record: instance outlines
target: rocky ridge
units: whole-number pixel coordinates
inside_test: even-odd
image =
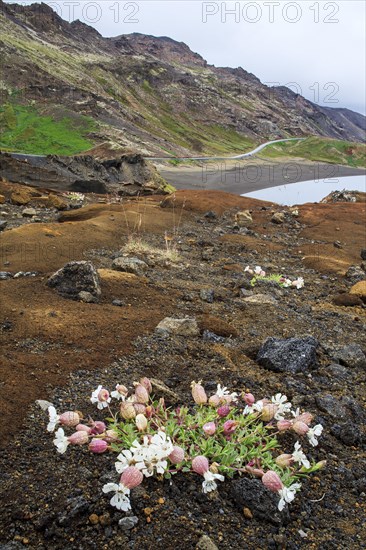
[[[242,151],[253,144],[281,137],[314,135],[359,142],[365,140],[365,117],[345,109],[334,109],[317,106],[285,87],[270,88],[260,82],[258,78],[241,68],[222,68],[209,65],[201,56],[191,51],[187,45],[165,37],[155,37],[138,34],[123,35],[113,38],[104,38],[94,29],[78,21],[66,22],[44,3],[27,6],[7,4],[0,1],[0,17],[3,30],[0,42],[3,72],[2,79],[2,104],[14,101],[14,90],[22,89],[21,102],[35,105],[42,114],[59,118],[66,115],[77,121],[81,115],[90,117],[98,124],[89,136],[95,143],[111,140],[144,153],[188,155],[192,153]]]

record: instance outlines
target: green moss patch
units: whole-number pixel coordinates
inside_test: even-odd
[[[0,149],[33,154],[49,154],[72,155],[91,148],[94,144],[87,136],[97,126],[91,118],[61,110],[57,110],[51,114],[43,113],[34,106],[30,106],[9,103],[0,107]]]

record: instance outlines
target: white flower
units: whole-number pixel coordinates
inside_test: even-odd
[[[151,454],[149,455],[151,456],[145,455],[144,460],[135,464],[135,467],[142,471],[143,475],[146,477],[150,477],[154,475],[154,468],[158,474],[163,474],[167,467],[167,461],[159,459]]]
[[[287,396],[280,393],[279,393],[274,396],[272,396],[271,400],[273,404],[277,405],[278,408],[276,413],[274,417],[277,420],[283,420],[284,418],[283,414],[289,413],[291,409],[291,403],[287,401]]]
[[[224,481],[224,476],[219,474],[215,474],[208,470],[203,474],[204,480],[202,484],[203,492],[206,493],[213,491],[217,488],[217,485],[215,481],[216,479],[222,481]]]
[[[150,442],[150,446],[155,446],[156,454],[162,457],[168,457],[173,450],[173,445],[171,440],[169,436],[167,436],[165,432],[160,431],[152,437]]]
[[[301,444],[297,441],[294,446],[294,451],[292,454],[294,461],[298,463],[303,465],[307,470],[311,466],[309,461],[304,453],[301,449]]]
[[[293,418],[298,418],[296,417],[300,416],[301,412],[300,414],[300,408],[298,408],[294,411],[295,410],[291,410],[291,414],[295,417]]]
[[[63,429],[59,428],[56,433],[55,435],[56,435],[55,439],[53,441],[54,445],[57,447],[57,451],[61,454],[65,453],[66,450],[69,444],[68,438],[66,437]]]
[[[48,407],[49,418],[49,422],[47,426],[47,430],[50,432],[54,432],[56,426],[59,422],[60,417],[57,413],[56,408],[52,405]]]
[[[227,389],[227,387],[221,387],[221,386],[219,383],[217,386],[216,395],[221,398],[230,394],[230,393]]]
[[[234,402],[238,400],[238,393],[236,392],[231,392],[233,393],[229,394],[232,400],[233,402],[234,400]]]
[[[279,511],[282,511],[287,503],[291,503],[294,499],[297,491],[301,488],[301,484],[297,483],[293,483],[290,487],[284,487],[278,491],[279,494],[281,498],[280,499],[278,506]]]
[[[281,405],[287,402],[287,396],[280,393],[275,394],[277,395],[271,397],[271,399],[272,403],[273,403],[280,406]]]
[[[291,286],[292,285],[292,281],[290,279],[286,279],[286,277],[284,281],[282,281],[282,286],[286,288]]]
[[[292,282],[292,286],[297,287],[295,288],[300,289],[304,287],[304,281],[303,277],[298,277],[298,279],[297,279]]]
[[[121,389],[121,385],[117,384],[116,386],[116,390],[112,391],[110,395],[111,395],[111,397],[116,399],[119,400],[125,401],[126,397],[126,395],[124,391],[122,392],[118,390]]]
[[[246,269],[245,267],[244,272],[248,272],[248,273],[252,274],[254,273],[252,269],[251,270],[250,266],[246,266]]]
[[[115,467],[117,472],[121,474],[123,473],[123,471],[133,463],[133,456],[130,450],[123,450],[117,457],[118,462],[115,463]]]
[[[244,409],[243,413],[244,415],[251,414],[255,412],[261,412],[263,409],[263,401],[261,400],[259,400],[251,406],[247,405],[246,406]]]
[[[164,474],[165,470],[166,470],[168,465],[167,460],[165,460],[157,459],[154,465],[158,474]]]
[[[312,428],[309,428],[308,432],[306,434],[309,440],[310,444],[314,447],[318,445],[318,442],[317,437],[321,436],[323,429],[323,427],[320,423]]]
[[[107,407],[111,400],[111,399],[107,390],[102,387],[102,385],[99,385],[97,389],[93,392],[91,397],[90,399],[93,404],[97,403],[97,407],[100,411],[101,410],[106,407]]]
[[[118,510],[127,511],[131,510],[130,500],[129,499],[130,489],[126,488],[123,484],[108,483],[103,486],[102,491],[106,493],[114,491],[115,492],[114,496],[110,499],[110,504],[118,509]]]
[[[172,452],[174,448],[170,437],[163,431],[160,431],[152,437],[144,436],[142,445],[136,439],[131,446],[129,451],[123,451],[119,457],[120,463],[116,463],[116,469],[123,471],[132,460],[135,467],[142,471],[142,472],[145,477],[149,477],[153,475],[155,471],[159,474],[163,474],[166,470],[168,466],[167,458]]]
[[[254,273],[257,275],[261,275],[263,273],[265,274],[262,269],[261,266],[256,266],[254,270]]]

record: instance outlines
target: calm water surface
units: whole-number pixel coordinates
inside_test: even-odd
[[[319,202],[330,193],[337,190],[349,190],[366,192],[366,174],[359,176],[347,176],[338,178],[315,181],[313,180],[289,184],[260,190],[244,194],[242,196],[275,202],[279,204],[291,206],[297,204],[303,204],[309,202]]]

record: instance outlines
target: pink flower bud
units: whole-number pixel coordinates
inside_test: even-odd
[[[152,385],[150,379],[146,377],[144,377],[140,379],[140,384],[145,387],[145,388],[149,394],[152,392]]]
[[[89,450],[94,453],[99,454],[103,453],[107,450],[108,446],[107,442],[101,439],[92,439],[90,443],[89,444]]]
[[[60,424],[63,425],[71,427],[78,425],[80,421],[80,417],[78,413],[70,411],[67,411],[60,415]]]
[[[253,394],[250,393],[246,393],[243,395],[243,399],[246,404],[246,405],[251,406],[255,403],[255,398]]]
[[[119,440],[119,435],[116,431],[112,430],[107,430],[105,433],[105,440],[108,442],[114,442]]]
[[[145,409],[145,414],[148,419],[152,418],[152,417],[154,413],[154,408],[151,406],[147,406]]]
[[[224,405],[220,407],[217,410],[218,415],[222,418],[226,417],[230,412],[231,409],[230,408],[228,405]]]
[[[203,431],[204,431],[206,435],[212,435],[214,434],[216,430],[216,426],[214,422],[209,422],[203,425]]]
[[[116,387],[116,391],[124,397],[126,397],[128,394],[128,390],[126,386],[122,385],[117,385]]]
[[[136,399],[138,403],[147,403],[149,400],[149,394],[147,390],[142,384],[138,384],[135,388],[135,395],[137,399]]]
[[[71,435],[68,439],[69,443],[75,445],[82,445],[88,443],[89,439],[89,438],[88,434],[84,431],[77,431]]]
[[[274,404],[266,404],[263,408],[261,414],[261,419],[266,422],[267,422],[273,419],[278,409],[278,406]]]
[[[264,471],[262,469],[253,467],[249,464],[245,466],[245,470],[249,473],[253,475],[258,478],[260,478],[264,475]]]
[[[103,388],[99,391],[98,396],[98,401],[103,402],[107,402],[109,398],[109,391],[104,388]]]
[[[98,435],[104,433],[106,429],[106,426],[104,422],[100,421],[96,421],[92,423],[91,428],[91,433],[94,435]]]
[[[175,446],[174,445],[173,450],[168,457],[172,464],[178,464],[184,460],[185,454],[184,450],[180,447],[179,446]]]
[[[209,405],[215,407],[219,406],[221,402],[221,399],[216,393],[209,398]]]
[[[311,413],[305,412],[295,418],[295,422],[299,422],[297,421],[303,422],[309,426],[311,423],[313,419],[313,415]]]
[[[227,395],[222,396],[221,401],[222,403],[227,405],[231,404],[234,399],[234,396],[231,394]]]
[[[143,480],[143,475],[141,471],[137,468],[133,466],[130,466],[126,468],[122,474],[120,479],[120,483],[125,487],[129,489],[131,489],[141,484]]]
[[[120,413],[122,417],[123,418],[127,420],[132,419],[136,417],[136,412],[133,404],[130,402],[125,401],[121,403],[120,408]]]
[[[140,403],[133,403],[134,409],[135,407],[136,414],[145,414],[146,410],[146,406],[144,404]]]
[[[138,414],[135,419],[136,427],[138,428],[139,432],[142,432],[146,430],[148,424],[147,419],[143,414]]]
[[[199,455],[192,460],[192,470],[198,474],[202,475],[209,470],[209,462],[207,458],[205,456]]]
[[[292,426],[292,430],[299,435],[304,435],[309,431],[309,427],[306,423],[301,421],[295,420],[295,421]]]
[[[279,431],[284,431],[289,430],[292,426],[292,421],[290,421],[285,419],[277,422],[277,427]]]
[[[201,405],[207,403],[208,398],[207,397],[206,393],[203,387],[200,383],[192,382],[191,384],[192,392],[192,396],[196,404]]]
[[[283,485],[281,480],[277,473],[271,470],[268,470],[262,477],[262,482],[266,488],[270,490],[270,491],[277,492],[283,488]]]
[[[293,456],[290,454],[282,454],[277,457],[276,460],[275,459],[277,465],[283,468],[290,467],[294,462]]]
[[[79,424],[76,426],[76,430],[79,431],[84,431],[88,434],[90,434],[92,433],[92,429],[90,427],[83,424]]]
[[[239,422],[231,420],[227,420],[223,425],[223,432],[225,436],[228,436],[232,434],[235,430]]]

